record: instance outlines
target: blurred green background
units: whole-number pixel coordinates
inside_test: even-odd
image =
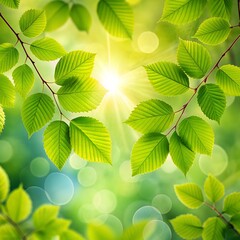
[[[89,163],[72,154],[61,172],[51,163],[44,152],[42,138],[44,128],[29,139],[21,121],[21,108],[23,100],[18,94],[15,109],[5,109],[7,119],[5,128],[0,137],[0,163],[10,176],[12,190],[21,183],[31,196],[35,208],[44,203],[49,203],[61,205],[61,216],[72,220],[72,228],[84,234],[88,224],[100,219],[113,228],[116,233],[121,234],[122,230],[131,225],[134,214],[145,206],[150,206],[159,210],[172,232],[172,239],[179,239],[172,230],[169,220],[182,213],[191,212],[177,200],[173,188],[174,184],[192,181],[202,186],[207,175],[211,173],[219,178],[225,185],[227,192],[240,191],[240,98],[228,97],[228,105],[220,124],[211,122],[215,132],[215,144],[212,156],[197,156],[193,165],[186,177],[174,166],[169,156],[162,168],[152,173],[131,178],[130,157],[132,147],[139,135],[124,123],[136,104],[144,100],[155,98],[159,98],[169,103],[177,110],[186,102],[191,93],[181,96],[172,98],[160,96],[154,91],[149,82],[142,66],[159,61],[176,61],[176,54],[179,38],[190,39],[203,19],[209,14],[206,7],[205,15],[195,22],[182,27],[175,27],[170,24],[158,22],[161,16],[164,0],[131,0],[127,1],[133,6],[135,21],[134,35],[132,40],[122,40],[109,36],[98,19],[96,12],[97,0],[81,0],[74,1],[85,5],[90,12],[93,20],[89,33],[79,32],[70,20],[58,30],[45,35],[54,38],[64,46],[67,51],[82,50],[97,53],[93,76],[100,81],[104,81],[104,72],[111,71],[117,73],[120,80],[117,92],[108,92],[99,107],[86,115],[94,116],[105,124],[111,133],[113,146],[112,150],[113,165]],[[31,8],[42,9],[49,0],[38,1],[22,0],[18,10],[13,10],[1,7],[1,11],[16,31],[19,31],[18,21],[23,12]],[[37,61],[37,65],[44,77],[50,81],[54,81],[54,67],[57,62],[43,62]],[[208,47],[215,63],[234,38],[237,32],[233,32],[230,38],[224,43],[215,47]],[[0,43],[9,42],[15,44],[16,40],[4,23],[0,20]],[[238,65],[240,58],[240,44],[238,43],[223,61]],[[205,118],[197,104],[196,98],[188,108],[186,115],[190,113]],[[194,212],[204,221],[211,213],[204,206]],[[42,90],[41,83],[36,74],[36,81],[32,94]],[[231,23],[237,24],[237,13],[234,6]],[[24,54],[18,45],[22,58],[19,65],[25,61]],[[70,117],[87,114],[73,114]],[[11,71],[6,74],[11,78]],[[214,81],[214,73],[210,80]],[[57,113],[55,119],[59,117]],[[192,82],[193,86],[197,83]]]

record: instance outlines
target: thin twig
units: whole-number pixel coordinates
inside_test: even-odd
[[[170,134],[172,131],[176,130],[177,127],[185,112],[187,107],[188,107],[190,103],[194,97],[197,93],[200,87],[207,82],[209,77],[216,68],[219,68],[219,64],[221,61],[225,56],[232,48],[237,42],[240,38],[240,35],[237,36],[237,37],[231,44],[227,49],[221,56],[216,63],[209,72],[199,84],[194,90],[194,92],[190,98],[187,102],[188,103],[184,104],[182,108],[174,112],[176,113],[181,112],[181,113],[174,126],[167,132],[166,136]]]

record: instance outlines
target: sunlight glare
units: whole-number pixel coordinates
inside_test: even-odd
[[[117,73],[113,70],[105,70],[102,75],[102,81],[101,81],[103,85],[110,93],[114,93],[118,92],[120,85],[120,78]]]

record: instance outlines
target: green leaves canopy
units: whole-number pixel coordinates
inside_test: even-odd
[[[15,90],[13,85],[9,79],[4,75],[0,74],[0,104],[4,107],[13,107],[15,102]]]
[[[203,227],[203,231],[202,236],[203,240],[213,240],[217,239],[220,240],[224,240],[223,233],[223,232],[226,227],[226,226],[220,218],[216,217],[211,217],[213,218],[208,218],[204,223]]]
[[[107,130],[102,123],[97,120],[93,118],[87,117],[79,117],[74,119],[70,123],[70,138],[71,144],[76,154],[78,154],[80,157],[92,162],[96,162],[111,163],[111,143],[110,136]]]
[[[75,112],[84,112],[89,111],[94,109],[98,106],[106,92],[106,90],[101,86],[97,80],[84,76],[77,78],[72,78],[67,80],[65,85],[59,89],[57,93],[59,101],[63,108],[68,111]]]
[[[54,60],[59,58],[66,54],[66,52],[64,49],[58,42],[51,38],[45,37],[45,38],[38,40],[34,41],[30,46],[30,48],[32,52],[37,58],[41,60],[48,61]]]
[[[199,218],[191,214],[187,214],[185,215],[181,215],[172,220],[171,221],[171,225],[172,223],[174,229],[179,236],[184,239],[192,239],[199,238],[202,234],[203,229],[202,226],[201,222]]]
[[[144,133],[157,132],[161,132],[165,130],[169,127],[172,122],[174,118],[174,113],[172,107],[166,103],[162,101],[158,100],[154,99],[156,100],[150,100],[140,103],[132,112],[129,118],[126,122],[128,124],[133,128],[138,131]]]
[[[6,173],[3,169],[4,168],[0,167],[0,203],[4,201],[6,198],[8,194],[10,186],[9,181],[8,175]]]
[[[207,117],[220,123],[220,119],[224,112],[226,105],[226,98],[224,93],[218,85],[212,84],[204,84],[199,90],[197,99],[200,106],[203,112]]]
[[[202,191],[199,186],[193,183],[187,183],[185,184],[175,185],[175,191],[178,198],[183,204],[189,208],[196,209],[194,208],[199,208],[203,203],[204,200],[203,197]]]
[[[11,44],[9,43],[2,43],[4,44],[0,44],[0,73],[1,73],[5,72],[9,70],[18,62],[19,56],[18,50]]]
[[[67,81],[65,81],[72,77],[79,77],[79,78],[84,75],[89,77],[91,74],[93,68],[94,62],[95,54],[90,53],[81,51],[73,51],[62,57],[56,66],[55,73],[55,79],[56,83],[60,85],[64,85]]]
[[[207,49],[200,44],[196,43],[197,42],[187,41],[181,40],[178,48],[177,57],[178,62],[181,67],[190,77],[199,79],[205,76],[211,65],[211,57]]]
[[[150,172],[155,170],[159,168],[164,162],[169,152],[169,144],[167,139],[166,136],[159,133],[150,133],[141,137],[135,144],[132,151],[131,159],[132,175],[134,176],[138,174]]]
[[[166,0],[165,3],[161,20],[163,21],[167,21],[174,24],[182,24],[190,22],[196,20],[202,13],[207,2],[207,0],[174,0],[176,1]]]
[[[0,4],[2,4],[8,7],[17,9],[19,6],[20,0],[0,0]]]
[[[27,98],[23,105],[22,110],[22,119],[25,127],[28,133],[29,137],[35,132],[39,130],[40,129],[51,120],[54,114],[55,108],[53,101],[50,97],[45,94],[41,93],[37,93],[32,95]]]
[[[19,23],[20,27],[21,30],[24,35],[31,38],[39,35],[45,30],[46,24],[46,16],[44,11],[32,9],[25,12],[20,19]]]
[[[100,0],[97,7],[97,13],[100,20],[107,31],[112,35],[116,37],[126,38],[130,38],[132,37],[133,29],[133,22],[134,22],[132,9],[131,8],[128,3],[127,3],[123,0]]]
[[[223,42],[227,39],[230,32],[231,31],[229,22],[222,18],[218,17],[214,17],[206,20],[200,25],[194,37],[201,41],[202,42],[211,45],[215,45],[219,44]]]
[[[169,96],[178,95],[186,92],[189,88],[189,80],[187,76],[180,67],[173,63],[167,62],[157,62],[159,63],[152,64],[145,66],[146,71],[148,76],[148,78],[155,89],[160,94]]]
[[[206,154],[210,155],[212,151],[214,143],[214,134],[212,129],[210,125],[206,122],[200,118],[195,116],[192,116],[185,119],[180,123],[179,128],[179,134],[184,143],[189,148],[195,152]]]
[[[69,135],[69,128],[67,124],[65,122],[61,121],[54,121],[47,127],[44,133],[44,139],[43,139],[45,151],[52,162],[60,169],[63,167],[71,152],[70,138]]]

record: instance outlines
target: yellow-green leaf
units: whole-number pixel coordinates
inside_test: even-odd
[[[6,205],[8,214],[11,219],[17,223],[18,223],[24,220],[30,215],[32,208],[32,202],[28,194],[23,189],[21,185],[19,188],[13,191],[12,191],[7,200],[7,201]]]
[[[111,228],[106,225],[96,224],[93,223],[88,225],[87,234],[88,239],[95,240],[112,240],[116,239],[116,237],[114,233]]]
[[[134,240],[132,239],[140,240],[144,240],[143,236],[144,230],[148,222],[149,221],[143,221],[139,222],[125,229],[121,238],[119,239],[124,240]]]
[[[225,197],[224,202],[223,212],[228,214],[230,215],[234,215],[240,213],[240,192],[236,192],[232,193]]]
[[[16,9],[19,7],[20,0],[0,0],[0,4],[2,4],[8,7]]]
[[[13,85],[9,79],[5,75],[1,74],[0,75],[0,104],[4,107],[13,107],[15,103],[15,90]]]
[[[223,235],[224,233],[225,228],[227,227],[223,221],[220,218],[216,217],[211,217],[213,218],[208,218],[204,223],[203,228],[202,239],[205,240],[223,240],[225,239]]]
[[[72,230],[68,229],[67,231],[63,232],[60,236],[60,240],[84,240],[84,238],[76,232]]]
[[[5,114],[1,105],[0,106],[0,134],[1,134],[4,128],[5,122]]]
[[[209,3],[210,10],[213,16],[217,17],[221,17],[227,19],[228,21],[231,16],[231,12],[233,4],[233,1],[225,0],[221,0],[215,1],[217,0],[208,0],[208,5]]]
[[[45,30],[46,24],[46,18],[45,11],[41,10],[31,9],[24,13],[20,19],[19,23],[20,27],[21,30],[24,35],[31,38],[39,35]]]
[[[6,198],[9,192],[10,185],[8,176],[2,167],[0,167],[0,202],[3,202]]]
[[[231,218],[230,222],[230,224],[231,222],[240,234],[240,213],[235,215]]]
[[[50,160],[61,170],[67,160],[71,152],[70,138],[69,135],[69,127],[65,122],[61,121],[55,121],[49,124],[49,125],[44,132],[44,138],[43,140],[44,144],[44,148]]]
[[[174,187],[176,194],[179,200],[186,206],[193,209],[198,208],[202,205],[204,200],[203,197],[202,191],[199,186],[194,183],[185,183],[187,184],[183,184],[175,185]]]
[[[4,224],[0,226],[0,236],[2,240],[20,240],[22,239],[18,232],[17,231],[12,225],[8,224]]]

